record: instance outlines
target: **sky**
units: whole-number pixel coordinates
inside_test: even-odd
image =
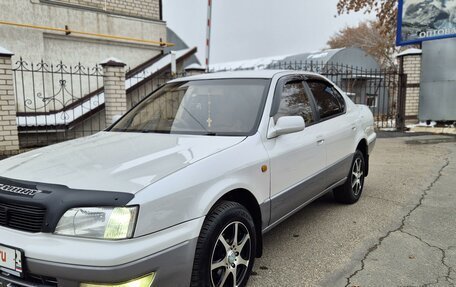
[[[374,18],[359,12],[335,17],[337,0],[213,0],[210,63],[217,63],[262,57],[310,52],[325,48],[327,40],[335,33],[343,27],[356,25],[361,21]],[[207,14],[207,0],[163,0],[163,16],[168,26],[173,30],[191,47],[198,46],[198,59],[204,64],[205,54],[206,22]]]

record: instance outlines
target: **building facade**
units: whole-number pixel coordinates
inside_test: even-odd
[[[51,4],[64,4],[78,8],[89,9],[95,11],[134,17],[150,20],[161,20],[161,4],[159,0],[96,0],[41,0],[41,2],[47,2]]]
[[[36,63],[42,60],[48,64],[56,64],[61,61],[69,66],[80,64],[87,66],[93,66],[109,57],[119,58],[129,66],[134,67],[161,53],[164,48],[159,44],[152,44],[146,40],[161,41],[166,41],[166,24],[161,18],[160,0],[16,0],[12,1],[0,1],[0,45],[14,53],[13,63],[21,57],[28,63]],[[83,32],[88,34],[67,33],[52,28]]]

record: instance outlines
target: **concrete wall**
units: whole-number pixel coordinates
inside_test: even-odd
[[[130,16],[139,17],[143,18],[150,19],[160,20],[160,4],[159,0],[40,0],[43,2],[53,2],[56,4],[65,4],[92,8],[93,9],[98,10]]]
[[[110,0],[106,2],[121,7],[126,14],[132,14],[134,9],[138,9],[137,5],[151,6],[143,11],[147,15],[151,13],[150,19],[144,19],[121,16],[103,11],[99,11],[82,7],[63,5],[59,2],[69,2],[79,5],[86,4],[90,6],[99,5],[100,0],[63,0],[59,1],[39,0],[20,0],[8,1],[0,1],[0,20],[5,21],[26,24],[64,28],[66,24],[70,29],[93,33],[106,34],[152,40],[166,39],[166,27],[165,22],[159,20],[155,12],[150,12],[158,10],[158,0]],[[13,62],[22,57],[29,62],[37,62],[42,59],[46,62],[55,64],[62,60],[66,65],[75,65],[80,62],[84,65],[93,66],[109,57],[116,57],[122,59],[128,66],[133,67],[158,54],[162,51],[161,47],[147,44],[129,43],[118,40],[111,40],[87,36],[67,35],[62,32],[56,32],[0,25],[0,45],[14,53]],[[125,1],[125,5],[120,3]]]

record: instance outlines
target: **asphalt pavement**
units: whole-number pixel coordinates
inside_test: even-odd
[[[365,183],[365,189],[359,202],[353,205],[336,204],[331,193],[308,206],[265,235],[264,243],[265,247],[263,257],[256,260],[253,273],[248,286],[433,286],[455,286],[456,282],[456,137],[440,136],[423,136],[388,138],[379,138],[372,156],[370,174]]]

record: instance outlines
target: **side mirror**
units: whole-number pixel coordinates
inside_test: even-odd
[[[271,118],[269,128],[268,134],[268,138],[272,138],[287,134],[303,131],[305,127],[305,123],[303,118],[300,116],[285,116],[278,119],[276,124],[274,124],[274,120],[275,119]]]

